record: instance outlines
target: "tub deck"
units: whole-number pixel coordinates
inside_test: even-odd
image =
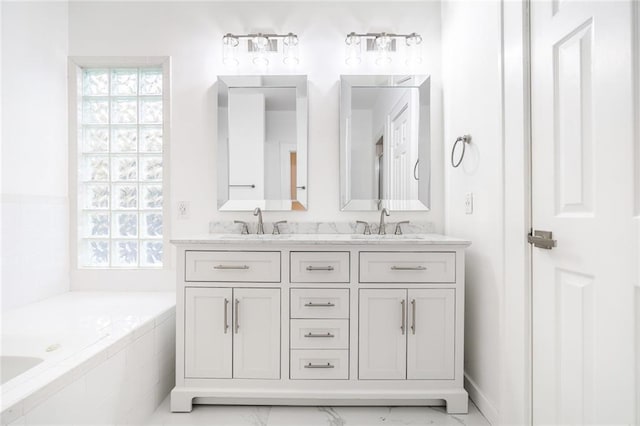
[[[0,385],[2,422],[5,424],[23,415],[50,396],[78,378],[175,314],[175,294],[171,292],[70,292],[3,313],[2,319],[1,357],[30,357],[44,360]]]

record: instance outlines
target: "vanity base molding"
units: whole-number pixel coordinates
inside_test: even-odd
[[[469,242],[435,235],[421,234],[414,236],[362,239],[358,236],[298,235],[273,237],[265,236],[244,241],[238,235],[200,240],[177,241],[176,352],[176,386],[171,394],[171,411],[190,412],[193,404],[352,406],[357,405],[417,406],[446,405],[448,413],[467,413],[468,395],[464,388],[464,251]]]
[[[464,414],[468,412],[468,393],[463,389],[441,389],[413,391],[360,391],[356,392],[305,390],[236,390],[208,388],[174,388],[171,393],[171,412],[191,412],[193,404],[224,405],[272,405],[295,406],[445,406],[448,414]]]

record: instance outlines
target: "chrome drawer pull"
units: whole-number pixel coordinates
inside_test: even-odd
[[[308,271],[333,271],[335,267],[331,266],[321,267],[307,266],[306,269]]]
[[[322,304],[318,304],[310,302],[303,305],[306,307],[334,307],[335,305],[334,303],[330,302],[329,302]]]
[[[310,362],[304,366],[304,368],[317,369],[324,369],[335,368],[335,366],[328,362],[327,364],[313,364]]]
[[[309,333],[304,335],[304,337],[311,338],[334,338],[335,336],[335,335],[328,332],[325,334],[314,334],[310,332]]]
[[[391,266],[391,270],[415,270],[417,271],[426,270],[427,268],[423,266],[406,267],[400,266]]]
[[[218,265],[214,266],[214,269],[223,270],[248,270],[250,267],[247,265],[237,265],[239,266],[233,265]]]

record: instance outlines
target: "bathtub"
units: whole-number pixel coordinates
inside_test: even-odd
[[[175,296],[173,292],[140,293],[90,292],[70,292],[4,313],[2,317],[2,332],[0,336],[1,406],[0,417],[2,425],[15,424],[25,425],[48,424],[113,424],[138,420],[151,413],[173,386],[175,357]]]

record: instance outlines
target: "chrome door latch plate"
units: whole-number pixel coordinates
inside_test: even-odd
[[[548,231],[540,231],[536,230],[529,234],[527,239],[529,243],[534,245],[535,247],[549,250],[557,246],[557,241],[552,238],[552,232]]]

